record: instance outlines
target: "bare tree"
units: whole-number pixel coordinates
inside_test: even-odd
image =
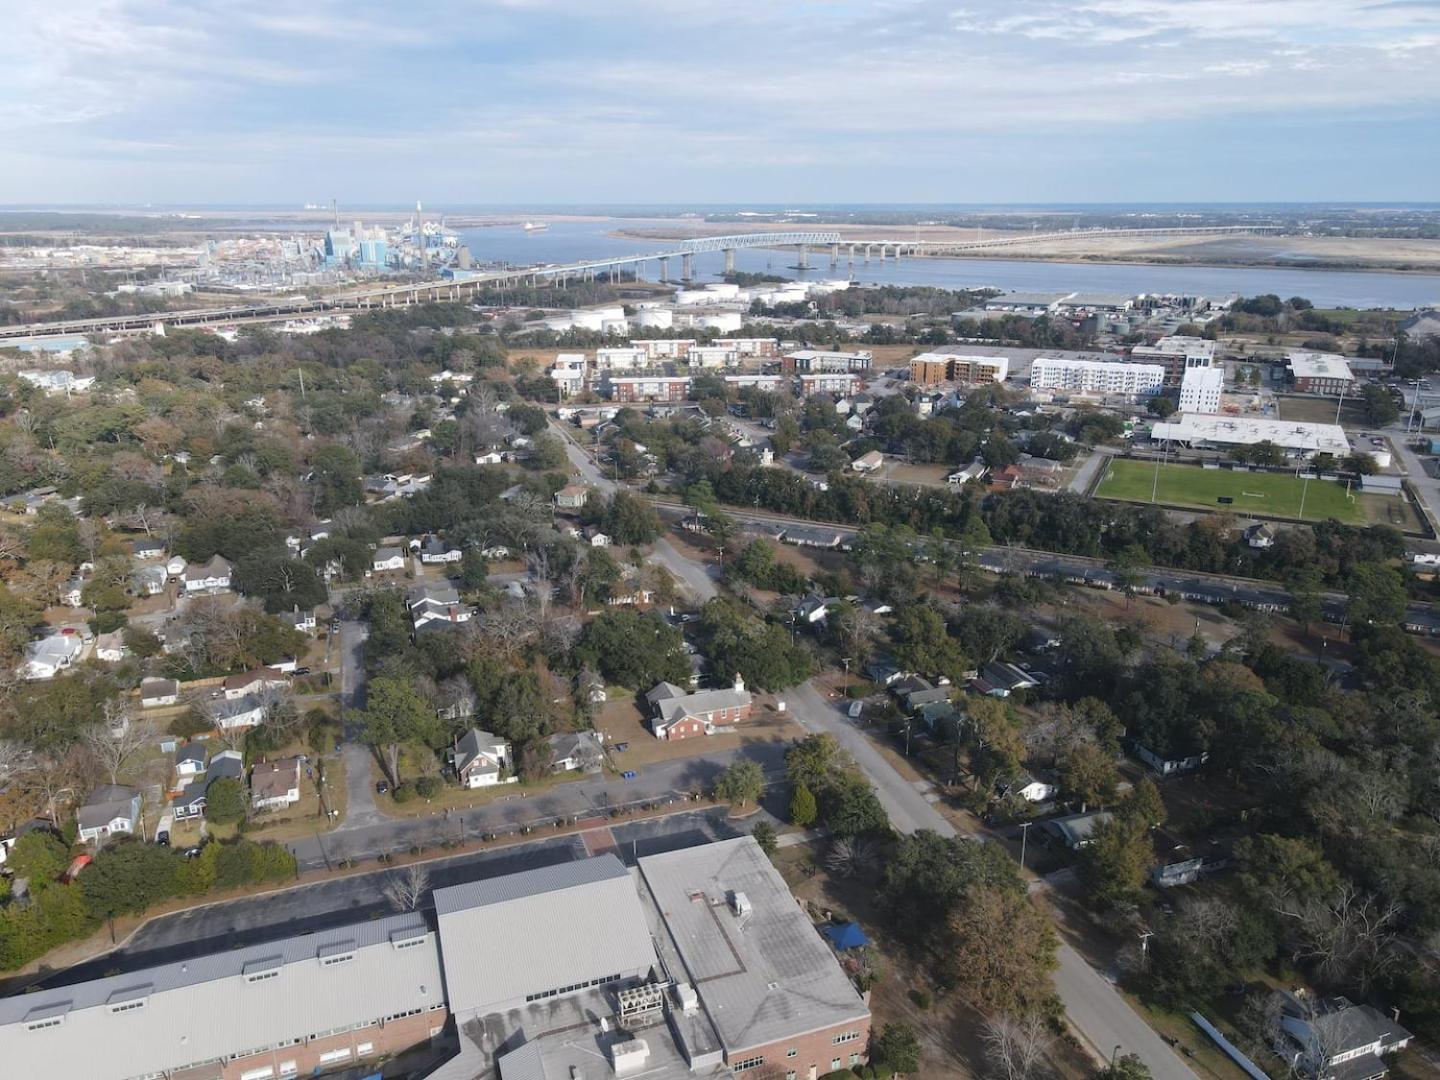
[[[1277,912],[1291,925],[1292,954],[1295,960],[1313,963],[1319,976],[1329,982],[1354,981],[1364,994],[1374,981],[1397,961],[1394,938],[1402,910],[1394,901],[1381,905],[1374,897],[1361,893],[1353,883],[1346,882],[1330,900],[1310,899]]]
[[[80,772],[76,753],[72,749],[61,753],[48,752],[36,755],[29,776],[29,787],[43,802],[49,819],[58,824],[58,810],[62,796],[69,796],[73,799]]]
[[[1045,1057],[1052,1040],[1045,1017],[1033,1012],[1018,1018],[1004,1012],[987,1018],[981,1033],[990,1074],[998,1080],[1038,1080],[1049,1072]]]
[[[419,864],[413,864],[391,873],[387,878],[381,892],[395,907],[399,912],[416,911],[430,887],[430,873],[424,866]]]
[[[872,864],[876,854],[874,846],[871,842],[861,839],[841,838],[835,840],[825,858],[826,868],[841,877],[849,877],[858,875]]]
[[[85,729],[82,736],[86,747],[103,771],[109,776],[111,784],[117,784],[119,775],[127,765],[151,739],[153,732],[147,723],[131,720],[127,707],[122,700],[111,698],[104,703],[102,720]]]

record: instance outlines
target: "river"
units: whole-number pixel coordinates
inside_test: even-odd
[[[808,274],[793,269],[794,251],[737,249],[735,263],[737,270],[810,278],[847,277],[864,284],[925,285],[954,289],[992,287],[1007,291],[1136,295],[1150,293],[1208,296],[1273,294],[1306,297],[1319,307],[1337,307],[1409,309],[1440,306],[1440,275],[1302,269],[1112,263],[1067,263],[1004,259],[910,258],[848,262],[844,257],[836,268],[830,268],[827,250],[812,250]],[[622,220],[554,221],[547,230],[527,233],[517,225],[459,230],[462,243],[468,245],[476,261],[528,265],[569,262],[637,253],[674,245],[613,236],[615,230],[657,223]],[[721,254],[696,255],[695,270],[700,279],[718,279],[722,269]],[[670,273],[679,275],[679,266],[672,263]],[[654,263],[645,272],[656,274]]]

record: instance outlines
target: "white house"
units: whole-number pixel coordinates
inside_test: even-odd
[[[587,529],[588,537],[588,542],[592,548],[608,547],[612,545],[612,538],[608,535],[597,529]]]
[[[410,540],[409,545],[412,554],[418,554],[422,565],[440,565],[461,562],[464,552],[457,546],[445,543],[437,536],[430,534],[418,540]]]
[[[501,451],[494,449],[474,454],[474,464],[478,466],[483,465],[497,465],[503,463],[505,459],[504,455]]]
[[[164,590],[169,577],[166,567],[157,565],[138,568],[130,577],[132,591],[139,596],[152,596],[161,594]]]
[[[251,671],[227,677],[223,684],[223,695],[225,700],[234,701],[242,699],[250,695],[267,691],[288,689],[289,681],[282,672],[273,667],[261,667]]]
[[[95,655],[98,660],[111,663],[117,663],[121,661],[127,656],[129,651],[124,643],[122,630],[118,630],[96,636]]]
[[[289,615],[284,618],[294,629],[313,636],[318,626],[317,618],[314,609],[303,610],[295,607]]]
[[[191,741],[182,746],[176,751],[175,760],[175,771],[178,778],[188,781],[206,772],[207,750],[203,743]]]
[[[279,810],[298,803],[300,799],[300,760],[295,756],[271,762],[260,762],[253,766],[251,773],[251,806],[257,810]]]
[[[1134,747],[1134,755],[1162,776],[1174,775],[1199,769],[1208,759],[1208,751],[1185,756],[1165,757],[1152,751],[1143,745],[1136,743]]]
[[[231,588],[232,568],[230,563],[217,553],[204,565],[187,567],[182,574],[183,585],[187,594],[226,591]]]
[[[1045,802],[1055,797],[1060,792],[1056,785],[1037,778],[1027,773],[1021,773],[997,784],[997,794],[1003,797],[1016,796],[1028,802],[1037,803]]]
[[[45,638],[29,643],[26,652],[26,661],[20,670],[24,678],[32,680],[44,680],[53,678],[74,663],[83,651],[83,643],[80,635],[72,632],[51,634]]]
[[[861,473],[870,473],[880,468],[884,462],[883,454],[877,450],[872,450],[851,462],[851,467],[853,471]]]
[[[472,612],[462,604],[458,593],[452,586],[426,585],[411,591],[408,602],[413,624],[417,631],[428,624],[436,622],[459,623],[469,621]]]
[[[603,762],[602,736],[595,732],[583,731],[577,732],[553,734],[547,738],[551,751],[551,768],[552,772],[576,771],[599,772]]]
[[[383,573],[403,571],[406,564],[405,554],[398,548],[394,547],[381,547],[376,550],[372,559],[372,573]]]
[[[162,707],[177,704],[179,696],[179,685],[176,680],[165,678],[147,678],[142,680],[140,687],[141,708]]]
[[[59,589],[59,600],[61,604],[75,608],[81,607],[83,603],[83,590],[85,582],[78,577],[67,580]]]
[[[507,741],[491,733],[472,728],[465,735],[458,739],[452,751],[452,758],[458,781],[462,787],[472,789],[501,783],[501,770],[509,767],[511,759],[511,749]],[[512,777],[504,782],[512,782],[516,778]]]
[[[255,727],[262,723],[266,714],[266,706],[252,697],[243,697],[238,699],[223,699],[217,703],[212,715],[217,727],[222,730],[230,730],[242,727]]]
[[[136,789],[122,785],[101,785],[92,791],[77,813],[78,837],[83,842],[95,842],[110,835],[134,833],[139,821],[141,798]]]
[[[188,565],[186,560],[182,557],[178,555],[173,555],[164,564],[166,573],[172,578],[178,578],[183,575]]]

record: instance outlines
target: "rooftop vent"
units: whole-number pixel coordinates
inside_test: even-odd
[[[630,1076],[643,1070],[648,1060],[649,1050],[647,1042],[642,1038],[612,1045],[611,1052],[616,1077]]]
[[[732,908],[737,916],[747,916],[753,913],[753,908],[746,894],[740,891],[736,891],[731,893],[730,899]]]

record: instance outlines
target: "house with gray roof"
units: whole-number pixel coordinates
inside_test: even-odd
[[[745,686],[743,678],[737,673],[732,688],[689,692],[667,682],[660,683],[644,696],[652,711],[652,730],[658,739],[670,740],[712,734],[719,728],[732,726],[749,718],[752,707],[752,696]]]
[[[473,789],[502,783],[502,770],[508,769],[512,762],[511,747],[507,741],[491,733],[471,728],[457,740],[452,751],[452,759],[458,781],[462,787]]]
[[[94,789],[77,812],[78,837],[83,842],[95,842],[112,835],[134,833],[139,821],[141,801],[139,793],[133,788],[123,785],[101,785]]]

